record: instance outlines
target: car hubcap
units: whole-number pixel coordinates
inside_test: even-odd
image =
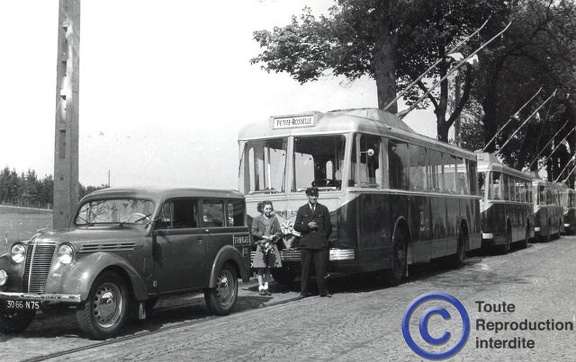
[[[104,327],[111,327],[119,318],[123,302],[121,294],[118,288],[112,284],[105,284],[96,293],[93,305],[93,312],[98,324]]]

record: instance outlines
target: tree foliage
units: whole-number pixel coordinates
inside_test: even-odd
[[[47,175],[40,179],[37,176],[35,171],[29,170],[25,173],[19,173],[14,169],[11,170],[7,165],[0,172],[0,204],[22,206],[27,207],[52,208],[53,202],[53,197],[54,181],[52,175]],[[79,187],[80,198],[93,191],[108,187],[104,184],[99,187],[90,186],[86,187],[80,184]]]
[[[447,0],[337,0],[327,15],[315,16],[307,7],[286,26],[254,32],[254,39],[260,44],[262,52],[250,61],[269,72],[285,72],[301,83],[317,80],[326,75],[346,76],[350,81],[365,75],[374,78],[377,86],[378,106],[382,109],[396,97],[397,89],[403,89],[433,64],[438,63],[429,74],[403,95],[405,103],[409,105],[422,97],[437,80],[447,77],[417,107],[432,107],[436,116],[438,139],[448,141],[448,131],[459,117],[463,119],[462,145],[480,149],[509,121],[509,128],[500,132],[488,151],[495,151],[511,140],[500,153],[505,163],[518,168],[526,167],[539,168],[537,159],[547,167],[549,175],[555,175],[574,155],[576,135],[568,138],[572,147],[561,147],[550,157],[554,145],[560,143],[570,129],[562,130],[563,125],[575,121],[574,95],[567,99],[567,94],[574,94],[576,54],[576,6],[573,0],[481,0],[477,1]],[[481,45],[485,46],[479,54],[479,68],[461,67],[455,75],[449,76],[454,66],[447,54],[456,44],[479,28],[489,18],[488,24],[478,35],[468,40],[458,51],[466,55]],[[522,131],[512,137],[517,128],[556,89],[556,96],[539,112],[541,122],[530,121]],[[515,119],[510,118],[541,86],[544,91]],[[494,37],[510,23],[510,27],[500,36]],[[397,112],[395,104],[387,110]]]
[[[496,141],[488,146],[487,151],[498,151],[506,163],[519,169],[530,166],[533,171],[539,169],[537,159],[544,161],[549,175],[558,176],[561,166],[566,164],[574,152],[574,148],[561,147],[549,158],[553,143],[557,146],[576,123],[573,98],[566,95],[575,93],[576,31],[576,7],[573,1],[525,0],[516,3],[511,14],[512,25],[499,42],[481,55],[477,86],[472,90],[472,97],[481,104],[484,112],[482,119],[482,129],[477,130],[483,134],[485,144],[497,133]],[[541,86],[542,90],[533,101],[518,114],[518,110],[536,93]],[[538,114],[522,126],[527,118],[535,112],[540,107]],[[569,140],[573,146],[576,137]],[[510,120],[509,126],[502,127]]]
[[[317,80],[324,74],[341,75],[353,80],[365,75],[374,78],[377,88],[379,108],[384,109],[396,96],[396,89],[414,80],[433,63],[442,58],[441,64],[430,73],[428,77],[440,77],[446,74],[451,64],[445,53],[451,44],[476,30],[489,16],[507,11],[506,2],[501,0],[486,0],[471,2],[459,0],[417,0],[413,1],[393,0],[338,0],[327,16],[315,17],[309,8],[305,8],[299,17],[293,15],[291,23],[283,27],[274,27],[273,31],[263,30],[254,32],[254,38],[264,51],[250,61],[254,64],[261,63],[263,69],[269,72],[286,72],[301,83]],[[427,100],[434,106],[438,121],[439,138],[447,141],[447,133],[455,118],[446,119],[448,92],[448,80],[444,80],[438,93],[432,93]],[[428,89],[424,82],[419,82],[417,87],[406,93],[404,98],[409,105]],[[466,76],[462,104],[466,102],[473,78],[470,69]],[[397,104],[393,103],[389,110],[395,113]]]

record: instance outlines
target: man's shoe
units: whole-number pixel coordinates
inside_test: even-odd
[[[321,294],[320,297],[324,297],[331,298],[332,296],[332,294],[328,293],[324,294]]]
[[[299,299],[303,299],[312,295],[310,294],[312,293],[308,292],[306,293],[302,293],[296,298]]]

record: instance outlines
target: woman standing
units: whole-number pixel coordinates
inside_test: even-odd
[[[254,218],[252,225],[251,233],[256,241],[257,247],[256,254],[254,258],[252,267],[258,269],[259,295],[271,295],[268,289],[268,283],[270,279],[270,268],[278,268],[282,266],[279,252],[276,243],[282,235],[280,224],[278,220],[273,213],[273,206],[271,201],[264,201],[259,203],[257,209],[262,214]]]

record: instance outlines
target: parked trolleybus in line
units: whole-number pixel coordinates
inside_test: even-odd
[[[376,109],[351,109],[323,113],[317,112],[277,117],[245,127],[239,134],[240,159],[239,172],[239,188],[246,196],[248,216],[257,216],[257,203],[267,200],[272,201],[283,231],[285,248],[281,253],[283,269],[273,269],[275,279],[280,282],[290,282],[299,273],[300,255],[297,245],[298,235],[293,226],[298,208],[307,202],[305,191],[309,186],[319,187],[320,193],[319,202],[329,207],[333,229],[329,242],[330,247],[328,271],[332,274],[378,271],[385,271],[390,282],[397,285],[407,273],[409,265],[448,256],[455,266],[460,267],[468,251],[481,247],[479,195],[477,195],[476,154],[416,133],[396,116]]]
[[[532,186],[533,174],[520,171],[502,164],[495,156],[489,153],[478,153],[478,176],[481,216],[482,242],[484,247],[497,249],[503,253],[508,253],[512,243],[519,242],[522,247],[526,247],[529,240],[534,237],[533,207],[532,200]]]
[[[563,207],[563,233],[571,235],[576,232],[576,190],[575,190],[566,186],[561,190],[561,203]]]
[[[547,241],[559,238],[563,228],[563,209],[560,198],[561,196],[561,191],[565,188],[565,184],[561,183],[543,180],[539,178],[534,178],[532,183],[533,197],[534,226],[535,238],[541,241]]]

